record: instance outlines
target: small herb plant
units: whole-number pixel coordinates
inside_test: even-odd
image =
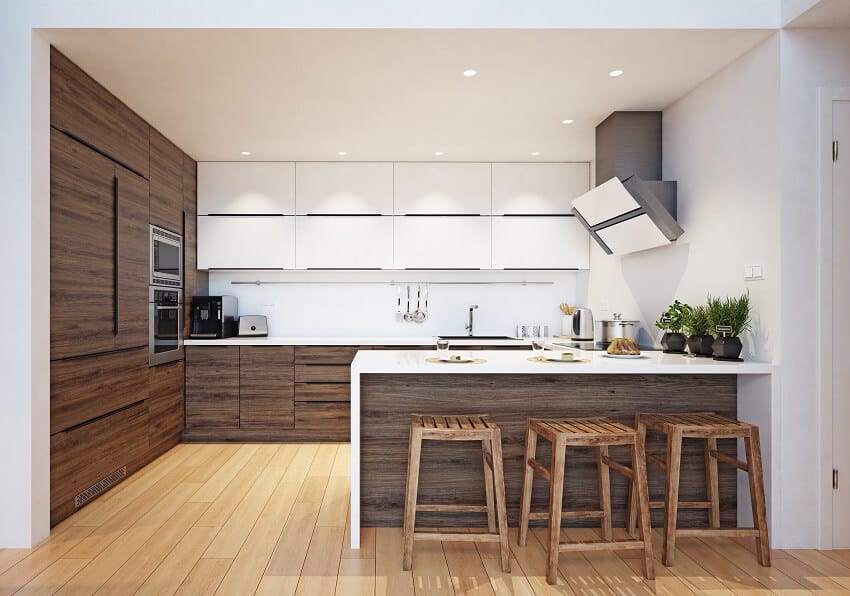
[[[722,298],[709,296],[707,306],[709,323],[712,330],[719,326],[727,326],[731,327],[730,337],[737,337],[751,329],[751,307],[748,291],[737,298],[729,297]]]
[[[656,326],[666,332],[675,333],[680,333],[685,325],[685,320],[692,308],[688,305],[675,300],[661,315],[660,319],[656,322]]]
[[[704,304],[691,308],[685,317],[684,326],[690,336],[714,335],[713,328],[710,322],[708,308]]]

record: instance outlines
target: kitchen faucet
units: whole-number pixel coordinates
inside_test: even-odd
[[[471,305],[469,308],[469,322],[464,328],[469,331],[469,336],[471,337],[473,336],[474,314],[473,316],[474,310],[479,308],[478,305]]]

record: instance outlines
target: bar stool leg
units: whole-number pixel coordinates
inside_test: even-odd
[[[547,574],[547,582],[554,585],[557,580],[562,509],[563,490],[565,470],[565,457],[566,445],[560,437],[552,444],[552,450],[550,474],[551,478],[550,485],[549,530]]]
[[[508,543],[508,528],[506,508],[506,500],[504,480],[503,459],[501,440],[501,432],[498,428],[492,431],[492,460],[493,466],[492,473],[495,478],[495,495],[498,523],[498,527],[502,568],[504,573],[510,573],[510,553]]]
[[[640,530],[641,538],[644,544],[643,555],[643,566],[644,576],[650,580],[655,578],[652,539],[651,518],[649,501],[644,431],[643,435],[638,434],[636,442],[632,449],[632,467],[634,478],[633,486],[640,515]]]
[[[718,475],[718,464],[716,458],[711,455],[712,450],[717,451],[717,438],[707,438],[705,441],[705,449],[706,489],[711,506],[709,510],[709,524],[711,528],[720,528],[719,490]]]
[[[759,533],[756,542],[759,565],[770,566],[770,552],[763,479],[763,475],[759,431],[757,427],[753,427],[750,436],[745,438],[745,446],[749,472],[748,470],[749,483],[754,524]]]
[[[609,451],[607,446],[599,446],[597,452],[597,457],[599,480],[600,508],[603,512],[602,523],[603,538],[607,541],[613,540],[612,533],[611,510],[610,473],[609,467],[605,462],[603,458],[608,456]]]
[[[496,532],[496,516],[493,487],[494,483],[493,472],[491,465],[495,466],[489,439],[481,441],[482,447],[482,456],[484,479],[485,490],[487,509],[488,529],[491,533]]]
[[[637,489],[634,480],[630,485],[627,519],[627,531],[632,537],[636,537],[637,520],[638,514],[637,510],[636,493]],[[639,413],[636,417],[635,426],[637,433],[637,441],[641,442],[644,446],[644,462],[645,460],[645,447],[647,430],[646,426],[640,419]]]
[[[673,566],[674,560],[679,486],[682,442],[682,430],[674,429],[667,433],[666,487],[665,496],[665,522],[663,562],[665,566]]]
[[[409,446],[408,469],[405,504],[403,536],[403,569],[408,572],[412,566],[412,557],[417,499],[422,437],[421,429],[411,426]]]
[[[526,444],[523,463],[524,473],[523,477],[518,539],[518,546],[526,546],[533,484],[534,469],[528,464],[529,460],[535,458],[536,452],[538,435],[527,422]]]

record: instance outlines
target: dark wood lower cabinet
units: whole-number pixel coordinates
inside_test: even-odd
[[[51,473],[50,477],[51,507],[51,525],[54,525],[140,468],[145,462],[149,447],[147,426],[148,422],[148,410],[146,402],[140,402],[108,415],[55,434],[51,436]]]
[[[148,461],[152,460],[169,450],[173,446],[179,443],[184,424],[184,365],[183,361],[179,361],[149,368],[149,392],[148,407],[149,417],[148,432],[149,442]]]
[[[295,427],[301,430],[308,430],[315,431],[317,436],[333,438],[337,440],[348,440],[350,435],[350,402],[295,402]]]
[[[241,346],[239,354],[239,428],[249,430],[275,430],[292,428],[294,423],[293,346]]]
[[[239,346],[187,346],[185,352],[185,395],[186,429],[211,430],[234,430],[239,428]]]

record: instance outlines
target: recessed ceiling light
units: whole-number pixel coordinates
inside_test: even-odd
[[[462,72],[464,77],[473,77],[477,75],[477,70],[473,69],[467,69]]]
[[[565,119],[561,121],[562,124],[567,125],[574,123],[574,120],[572,119]]]
[[[250,156],[251,154],[251,152],[249,151],[242,151],[239,153],[243,156]]]
[[[615,78],[620,76],[624,74],[624,71],[620,69],[616,69],[609,72],[609,76]]]
[[[444,155],[444,152],[442,151],[435,151],[434,154],[436,156],[440,156]]]
[[[539,156],[540,154],[540,152],[538,151],[534,151],[529,154],[532,156]]]
[[[347,152],[345,151],[339,151],[338,154],[340,156],[346,156],[347,154]]]

